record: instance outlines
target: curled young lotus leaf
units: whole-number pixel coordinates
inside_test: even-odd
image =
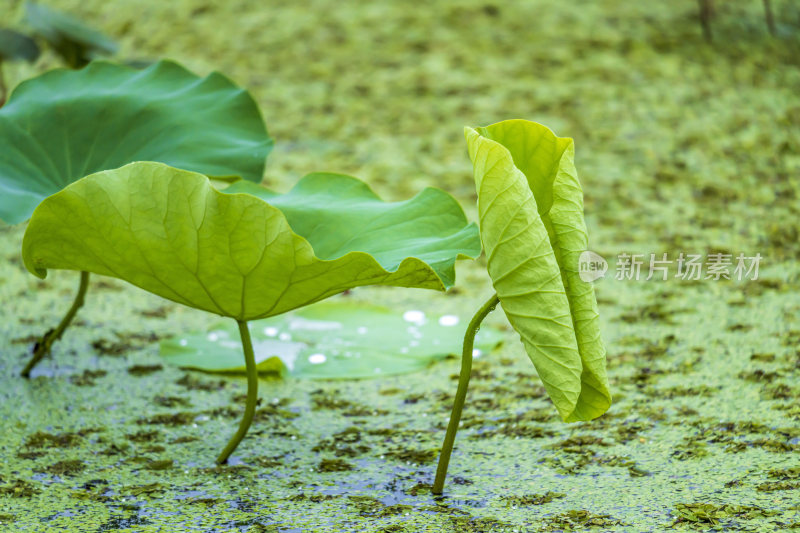
[[[139,162],[84,178],[42,201],[32,216],[23,240],[23,259],[28,270],[42,278],[50,268],[81,270],[120,278],[146,290],[179,303],[242,321],[274,316],[360,285],[386,285],[444,290],[454,282],[454,262],[460,255],[475,256],[481,251],[477,227],[468,223],[457,201],[442,191],[429,188],[407,202],[384,203],[356,178],[318,173],[306,177],[284,197],[267,193],[270,203],[249,193],[219,193],[203,175],[152,162]],[[338,225],[330,211],[318,212],[315,204],[353,215],[348,234]],[[271,203],[281,203],[301,211],[307,220],[293,228],[282,210]],[[375,211],[378,204],[384,208],[379,216]]]
[[[0,111],[0,210],[0,220],[13,224],[27,220],[40,201],[86,175],[119,167],[135,161],[156,161],[217,177],[239,176],[257,182],[262,179],[264,164],[272,143],[255,102],[248,93],[217,72],[202,79],[173,62],[162,61],[142,71],[106,62],[94,62],[80,71],[54,70],[20,84]]]
[[[511,324],[520,335],[527,352],[562,418],[568,422],[594,419],[604,413],[611,403],[605,367],[605,352],[600,335],[597,305],[592,285],[579,279],[578,256],[587,249],[587,234],[584,220],[582,191],[574,165],[574,145],[571,139],[557,137],[543,125],[523,120],[509,120],[483,128],[467,128],[465,132],[477,187],[480,232],[488,263],[488,270],[501,304]]]

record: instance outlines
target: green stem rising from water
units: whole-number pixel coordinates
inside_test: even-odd
[[[248,385],[245,412],[240,422],[238,430],[228,443],[217,459],[217,464],[222,464],[226,463],[229,457],[237,447],[246,434],[252,422],[256,408],[258,396],[258,377],[251,338],[247,323],[246,321],[237,320],[245,358]]]
[[[458,386],[446,434],[440,455],[437,471],[432,490],[432,494],[442,494],[448,466],[466,397],[472,365],[474,340],[476,334],[482,322],[489,313],[494,310],[499,302],[499,297],[495,294],[484,304],[471,320],[465,334],[462,353],[462,363]]]
[[[29,378],[32,370],[45,356],[49,354],[52,346],[54,342],[61,338],[64,332],[74,318],[78,311],[84,305],[84,298],[88,288],[89,276],[89,272],[83,271],[80,274],[80,282],[78,292],[71,307],[56,328],[49,331],[34,345],[34,352],[31,358],[21,374],[24,378]]]

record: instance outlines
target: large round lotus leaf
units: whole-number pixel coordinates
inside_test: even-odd
[[[548,128],[536,123],[520,120],[510,120],[484,128],[465,130],[470,156],[473,163],[478,199],[481,237],[488,261],[488,269],[502,306],[511,324],[520,335],[527,352],[564,421],[590,420],[604,414],[611,402],[605,367],[605,351],[600,336],[597,306],[592,285],[581,280],[578,273],[578,256],[587,249],[587,234],[583,214],[583,197],[573,161],[574,149],[572,139],[556,137]]]
[[[378,199],[356,179],[337,175],[313,175],[302,180],[288,196],[305,195],[312,204],[319,194],[357,215],[348,236],[360,245],[358,250],[340,241],[340,226],[328,224],[327,214],[308,209],[308,235],[297,235],[280,209],[251,194],[224,194],[216,190],[205,176],[153,162],[139,162],[84,178],[42,201],[32,216],[23,240],[23,259],[28,270],[42,278],[48,268],[80,270],[116,277],[176,302],[243,321],[277,315],[360,285],[387,285],[445,290],[454,280],[454,262],[460,255],[475,256],[481,252],[476,225],[468,224],[458,203],[444,192],[429,188],[408,202],[383,203],[385,218],[374,219],[372,210]]]
[[[217,72],[201,79],[173,62],[163,61],[141,71],[105,62],[95,62],[80,71],[55,70],[19,84],[0,114],[0,219],[12,224],[26,220],[43,199],[86,175],[119,167],[134,161],[156,161],[218,177],[238,176],[255,181],[261,181],[266,157],[272,145],[256,104],[250,95]]]
[[[437,315],[414,309],[395,309],[347,301],[342,298],[318,303],[280,316],[249,322],[258,372],[288,374],[296,378],[319,379],[348,379],[378,377],[419,371],[451,354],[460,354],[464,331],[469,318],[452,315]],[[168,362],[177,366],[210,372],[231,373],[245,373],[239,330],[231,320],[224,320],[207,331],[193,332],[161,341],[160,354]],[[476,355],[490,351],[503,341],[502,332],[490,326],[483,326],[475,339]]]

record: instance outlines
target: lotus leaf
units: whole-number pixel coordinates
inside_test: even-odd
[[[58,69],[22,83],[14,90],[5,106],[0,109],[0,184],[0,220],[13,224],[27,220],[40,201],[86,175],[142,160],[161,162],[213,176],[238,176],[258,182],[262,179],[265,159],[272,145],[256,104],[248,93],[217,72],[201,79],[173,62],[162,61],[142,71],[106,62],[94,62],[84,69],[77,71]]]
[[[565,421],[589,420],[603,414],[611,404],[605,368],[605,352],[600,335],[597,305],[592,285],[581,280],[578,273],[578,257],[587,248],[588,242],[584,220],[582,191],[574,165],[574,147],[572,139],[556,137],[548,128],[536,123],[522,120],[509,120],[484,128],[465,130],[476,181],[481,237],[487,257],[488,269],[501,304],[511,324],[520,335],[525,348],[557,409]]]
[[[309,231],[301,236],[293,230],[282,210],[251,194],[219,193],[205,176],[154,162],[140,162],[83,178],[42,202],[33,214],[23,240],[23,259],[28,270],[43,278],[48,268],[81,270],[120,278],[160,296],[195,308],[245,321],[276,315],[314,302],[356,286],[375,284],[444,290],[453,283],[455,258],[480,253],[476,226],[468,223],[456,201],[440,190],[427,189],[408,202],[382,203],[367,187],[354,178],[337,175],[313,174],[306,177],[285,198],[273,197],[274,204],[284,203],[302,212],[308,224],[296,229]],[[330,211],[316,211],[317,204],[357,214],[349,233],[329,221]],[[383,207],[383,216],[373,216],[378,203]]]
[[[496,292],[473,317],[464,339],[460,379],[432,490],[441,495],[469,383],[474,336],[482,321],[499,303],[521,340],[559,414],[565,422],[590,420],[603,414],[611,404],[605,367],[605,352],[600,335],[598,312],[593,287],[581,279],[578,272],[579,255],[587,250],[588,240],[583,214],[583,197],[574,164],[574,145],[571,139],[557,137],[546,126],[523,120],[509,120],[486,127],[464,129],[477,190],[480,234],[487,261],[487,268]]]

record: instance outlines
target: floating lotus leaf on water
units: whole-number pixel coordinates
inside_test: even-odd
[[[449,355],[460,352],[464,328],[467,321],[456,315],[431,315],[415,309],[400,310],[339,300],[322,302],[276,317],[249,322],[259,372],[286,374],[299,378],[322,379],[347,379],[376,377],[418,371]],[[242,357],[242,347],[237,329],[231,321],[223,321],[204,332],[190,332],[161,342],[161,356],[169,363],[177,366],[211,372],[245,373],[245,366]],[[483,326],[476,339],[476,354],[489,351],[502,341],[503,333],[489,326]]]

